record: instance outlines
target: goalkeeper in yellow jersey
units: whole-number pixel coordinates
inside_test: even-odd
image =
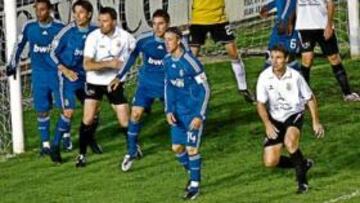
[[[213,40],[220,43],[224,45],[228,54],[232,61],[231,62],[232,69],[235,75],[239,91],[244,97],[246,101],[253,103],[255,99],[252,93],[248,89],[246,79],[246,74],[244,64],[239,56],[237,48],[234,40],[235,40],[231,26],[228,21],[225,12],[225,0],[193,0],[191,20],[190,31],[190,35],[189,44],[194,55],[198,56],[199,54],[200,48],[205,42],[206,37],[209,32]]]

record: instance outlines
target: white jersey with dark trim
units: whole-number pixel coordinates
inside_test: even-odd
[[[297,3],[297,14],[295,30],[310,30],[323,29],[327,26],[328,20],[328,15],[327,6],[328,2],[330,2],[333,0],[298,0]]]

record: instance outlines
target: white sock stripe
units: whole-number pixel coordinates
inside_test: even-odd
[[[50,120],[50,116],[46,116],[48,117],[38,117],[37,120],[38,122],[42,122],[49,121]]]
[[[185,151],[181,153],[177,153],[176,155],[177,157],[181,157],[187,154],[187,152]]]
[[[68,118],[64,116],[66,115],[61,114],[61,119],[65,122],[69,123],[72,121]]]
[[[198,155],[190,156],[189,155],[189,160],[192,161],[197,160],[201,158],[200,154],[196,154]]]

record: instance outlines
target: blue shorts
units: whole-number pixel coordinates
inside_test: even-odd
[[[50,111],[53,105],[54,104],[56,108],[61,108],[61,100],[59,90],[59,83],[58,74],[55,70],[54,72],[33,72],[32,75],[32,92],[33,98],[34,108],[36,112],[46,112]]]
[[[191,122],[195,117],[194,115],[183,115],[181,116],[175,115],[177,121],[175,126],[171,126],[171,136],[172,144],[181,145],[183,145],[191,147],[199,148],[201,140],[201,138],[203,130],[203,125],[197,130],[189,130],[189,129]]]
[[[139,85],[137,89],[134,97],[132,102],[133,106],[143,107],[144,108],[150,108],[155,99],[159,98],[158,99],[163,102],[164,100],[164,90],[163,88],[159,89],[160,88],[155,89],[144,87],[146,86]]]
[[[85,99],[85,81],[80,79],[76,81],[72,82],[62,76],[61,76],[59,84],[60,88],[60,92],[62,107],[64,109],[75,109],[76,107],[76,99],[78,99],[79,100],[81,104],[83,104]]]

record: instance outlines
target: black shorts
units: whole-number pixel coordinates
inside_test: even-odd
[[[101,101],[104,94],[106,95],[110,103],[116,105],[124,104],[128,103],[126,98],[124,95],[124,90],[121,84],[114,91],[110,92],[107,91],[107,86],[103,85],[97,85],[86,83],[85,90],[86,95],[86,99],[92,99],[96,100]]]
[[[234,41],[235,38],[233,34],[233,31],[232,26],[228,23],[230,22],[225,22],[225,23],[206,25],[201,25],[195,24],[190,26],[190,37],[189,44],[194,46],[195,45],[199,46],[204,44],[206,39],[207,33],[210,33],[212,38],[215,42],[219,42],[225,44]]]
[[[295,127],[299,129],[301,132],[301,130],[303,123],[303,112],[299,112],[301,113],[297,113],[291,116],[283,122],[281,122],[277,121],[270,117],[270,120],[273,125],[279,130],[278,135],[276,139],[269,139],[265,134],[264,147],[265,147],[279,144],[284,142],[285,135],[288,128],[291,127]]]
[[[299,30],[301,43],[301,52],[311,52],[313,51],[316,44],[317,43],[318,43],[322,51],[325,56],[329,56],[334,54],[338,54],[339,52],[338,44],[335,32],[334,30],[334,34],[329,38],[331,39],[325,40],[324,36],[324,30],[320,29],[322,30]]]

